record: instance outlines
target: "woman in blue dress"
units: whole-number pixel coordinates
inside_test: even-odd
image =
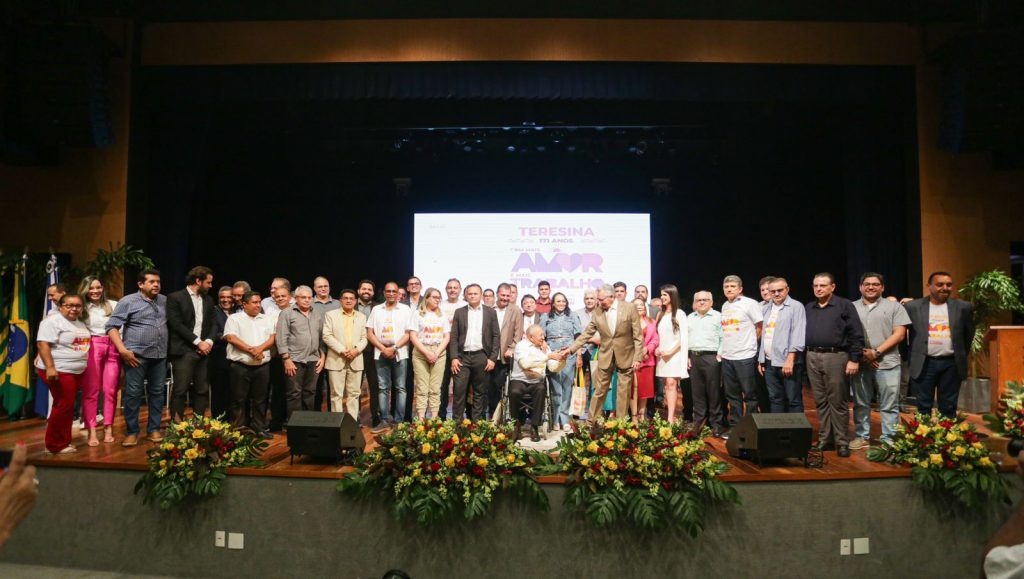
[[[568,300],[564,294],[557,293],[552,297],[552,309],[547,314],[538,314],[538,323],[544,329],[546,341],[552,351],[571,345],[582,330],[578,316],[568,308]],[[556,424],[551,425],[555,428],[569,430],[569,411],[571,400],[571,390],[576,369],[575,362],[575,354],[566,357],[564,368],[557,372],[547,372],[551,387],[551,402],[557,409]]]

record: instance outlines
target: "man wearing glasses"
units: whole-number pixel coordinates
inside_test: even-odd
[[[713,309],[713,297],[710,291],[699,291],[694,294],[693,305],[693,312],[688,315],[687,325],[688,337],[688,366],[693,398],[693,431],[698,432],[704,427],[705,423],[713,429],[713,436],[720,437],[726,428],[721,401],[721,353],[722,337],[721,314]]]
[[[385,284],[384,289],[385,302],[374,307],[366,323],[368,340],[374,348],[374,359],[378,380],[378,402],[380,423],[373,432],[380,432],[401,421],[404,416],[407,402],[406,377],[409,353],[407,346],[410,339],[408,330],[411,319],[411,311],[409,306],[398,302],[398,282],[390,281]],[[392,386],[395,390],[394,404],[390,405]]]
[[[862,275],[860,285],[861,299],[853,302],[864,328],[863,358],[857,374],[853,376],[855,437],[850,444],[851,451],[869,447],[870,429],[870,405],[872,397],[877,388],[881,426],[881,441],[891,442],[899,419],[899,391],[901,375],[901,358],[898,347],[905,337],[911,320],[905,309],[896,302],[882,298],[884,290],[884,279],[881,274],[869,272]]]
[[[806,308],[790,297],[787,279],[778,277],[768,283],[769,303],[763,307],[764,329],[758,356],[758,371],[765,379],[769,397],[770,413],[802,413],[804,409],[802,398],[803,355],[806,335]]]

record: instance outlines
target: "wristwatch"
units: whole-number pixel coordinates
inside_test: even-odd
[[[882,357],[882,353],[879,349],[875,348],[874,350],[876,357]]]

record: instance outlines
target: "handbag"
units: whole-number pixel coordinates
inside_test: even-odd
[[[578,417],[584,415],[587,409],[587,391],[582,367],[578,367],[576,371],[573,387],[571,390],[571,399],[569,412],[570,416],[574,416]]]

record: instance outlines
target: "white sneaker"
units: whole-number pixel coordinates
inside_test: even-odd
[[[856,438],[850,442],[849,447],[850,450],[858,450],[866,448],[870,446],[870,444],[868,440],[861,438]]]
[[[102,414],[97,414],[96,421],[97,425],[104,424],[104,418]]]

